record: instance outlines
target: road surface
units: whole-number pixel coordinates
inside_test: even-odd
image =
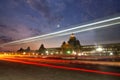
[[[0,60],[0,80],[120,80],[120,76],[108,75],[104,74],[100,74],[88,72],[73,70],[61,69],[49,67],[41,66],[34,65],[30,64],[26,64],[14,62],[12,62]]]

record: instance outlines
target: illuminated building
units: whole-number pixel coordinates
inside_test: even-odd
[[[116,55],[120,55],[120,43],[115,43],[111,44],[102,44],[95,46],[97,45],[86,45],[82,46],[82,51],[84,54],[93,55],[102,55],[100,56],[104,55],[102,56]],[[101,52],[100,50],[101,48]],[[98,49],[99,49],[99,50],[98,51]]]
[[[80,44],[79,40],[77,40],[74,34],[71,34],[69,39],[68,42],[63,42],[62,46],[61,47],[63,54],[70,54],[74,51],[78,53],[80,52],[81,45]]]
[[[71,34],[69,40],[66,42],[64,41],[61,46],[62,47],[56,48],[47,48],[50,53],[54,53],[54,55],[57,51],[59,55],[60,54],[66,54],[70,55],[76,53],[76,54],[80,54],[82,56],[107,56],[116,55],[120,55],[120,43],[107,44],[93,45],[81,45],[79,41],[80,40],[77,40],[74,34]]]
[[[109,56],[116,55],[120,55],[120,43],[106,44],[92,45],[81,45],[79,41],[80,40],[77,40],[74,34],[71,34],[69,39],[66,43],[65,40],[62,44],[61,47],[53,48],[44,48],[44,46],[40,48],[36,51],[39,51],[39,55],[43,54],[44,55],[72,55],[87,56]],[[24,52],[25,50],[21,48],[17,51],[20,52]]]

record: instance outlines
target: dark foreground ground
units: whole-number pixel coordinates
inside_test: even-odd
[[[120,80],[120,77],[118,76],[114,76],[106,75],[102,74],[90,73],[79,71],[73,71],[61,69],[57,69],[53,68],[43,67],[31,65],[28,65],[19,63],[15,63],[4,61],[0,61],[0,80]]]

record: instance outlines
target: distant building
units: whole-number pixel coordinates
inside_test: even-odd
[[[74,52],[72,51],[79,53],[80,51],[81,46],[79,40],[77,40],[74,34],[71,34],[69,39],[68,42],[63,42],[62,47],[61,45],[62,53],[65,54],[70,54]]]
[[[61,52],[61,48],[59,47],[57,48],[47,48],[46,53],[47,55],[51,54],[49,55],[58,55],[63,54]]]
[[[42,43],[40,47],[38,51],[37,49],[37,53],[40,55],[72,55],[87,56],[107,56],[116,55],[120,55],[120,43],[107,44],[93,45],[81,45],[79,40],[77,40],[74,34],[71,34],[69,39],[66,43],[65,41],[62,43],[60,47],[54,48],[45,48],[43,44]],[[31,52],[30,47],[29,47],[26,49],[21,48],[17,51],[21,53],[23,52],[27,52],[31,53],[36,51],[32,51]]]
[[[102,55],[100,56],[104,55],[102,56],[115,55],[120,55],[120,43],[115,43],[111,44],[107,44],[93,45],[86,45],[82,46],[82,51],[83,55]],[[100,49],[101,49],[101,50],[100,51]]]
[[[51,54],[65,54],[69,55],[76,54],[80,56],[105,56],[116,55],[120,55],[120,43],[107,44],[93,45],[81,45],[79,40],[77,40],[74,34],[71,34],[69,40],[66,42],[64,41],[61,46],[62,47],[56,48],[47,48],[48,52]]]

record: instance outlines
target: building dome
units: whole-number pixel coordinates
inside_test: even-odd
[[[76,36],[72,33],[70,36],[70,38],[72,38]]]
[[[74,34],[72,33],[70,36],[69,41],[76,41],[76,38]]]

